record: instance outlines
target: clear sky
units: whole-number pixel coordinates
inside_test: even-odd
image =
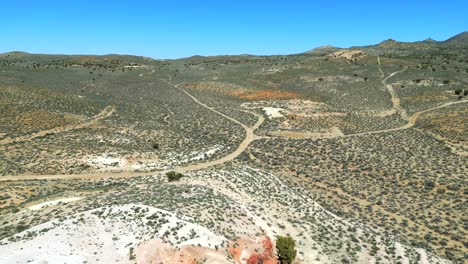
[[[16,50],[34,53],[69,54],[107,54],[111,53],[141,55],[156,58],[176,58],[197,55],[240,54],[289,54],[303,52],[322,45],[333,45],[341,47],[372,44],[391,38],[402,41],[415,41],[430,37],[439,40],[444,40],[454,35],[468,30],[468,1],[395,0],[353,1],[319,0],[300,1],[294,0],[212,0],[171,1],[115,0],[111,1],[99,0],[1,0],[0,5],[0,53]]]

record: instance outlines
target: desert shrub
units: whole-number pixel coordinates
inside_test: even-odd
[[[169,182],[172,182],[180,180],[184,175],[182,173],[178,173],[174,171],[169,171],[171,172],[167,172],[166,175],[168,179]]]
[[[456,89],[455,92],[456,95],[458,95],[462,93],[462,89]]]
[[[280,236],[277,238],[276,245],[278,257],[278,258],[282,264],[288,264],[292,263],[296,256],[297,252],[295,248],[295,241],[290,237]]]
[[[432,181],[425,181],[424,185],[425,189],[430,190],[431,190],[435,187],[435,183]]]

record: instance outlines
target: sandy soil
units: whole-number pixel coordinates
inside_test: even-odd
[[[155,235],[162,238],[164,233],[179,226],[175,236],[170,235],[166,240],[175,245],[194,245],[199,244],[203,247],[212,248],[228,242],[225,238],[215,234],[205,227],[190,222],[190,219],[182,219],[167,211],[143,205],[130,204],[125,205],[100,208],[73,215],[64,221],[55,220],[39,225],[17,234],[18,237],[26,236],[29,232],[39,234],[31,239],[23,239],[17,242],[12,242],[5,239],[0,246],[0,263],[82,263],[86,261],[90,263],[129,263],[129,248],[149,240],[154,233],[148,232],[147,217],[156,214],[168,221],[161,227]],[[189,237],[191,232],[195,234],[194,238],[181,243],[177,241],[176,237]],[[102,217],[98,217],[96,213],[102,213]],[[139,208],[136,214],[135,208]]]
[[[44,202],[29,206],[27,209],[32,210],[39,210],[45,207],[52,206],[56,205],[60,203],[67,203],[77,201],[83,199],[82,197],[71,197],[67,198],[62,198],[48,201]]]
[[[199,263],[198,260],[204,260],[203,263],[208,264],[227,263],[231,263],[228,259],[227,255],[221,251],[206,247],[194,246],[187,245],[176,248],[165,243],[160,238],[156,238],[141,244],[135,251],[135,255],[136,263],[149,264],[157,264],[161,263],[168,264],[190,264]]]
[[[335,58],[344,58],[349,60],[351,59],[358,58],[366,56],[366,53],[362,51],[358,50],[341,50],[336,52],[335,52],[332,54],[331,55]]]
[[[270,119],[275,118],[279,118],[284,117],[282,113],[280,112],[284,110],[283,108],[267,107],[263,107],[262,109],[264,110],[266,114],[269,118]]]

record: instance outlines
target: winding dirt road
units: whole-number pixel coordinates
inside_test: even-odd
[[[149,68],[150,70],[150,72],[148,73],[141,73],[137,76],[142,77],[145,75],[150,74],[151,74],[155,72],[155,69],[149,67],[141,67],[144,69],[148,69]]]
[[[459,104],[466,103],[468,102],[468,100],[462,100],[464,101],[459,101],[446,103],[439,106],[434,107],[430,108],[420,111],[416,112],[409,118],[408,123],[402,126],[393,128],[380,130],[365,132],[352,134],[348,134],[343,137],[346,137],[358,136],[384,133],[398,131],[408,129],[412,127],[416,124],[416,122],[420,115],[425,113],[428,112],[440,109],[453,105]]]
[[[257,139],[266,138],[255,135],[254,132],[264,121],[264,117],[256,113],[245,110],[240,110],[255,115],[258,119],[257,123],[251,127],[247,126],[236,119],[226,115],[207,105],[179,86],[182,84],[174,84],[167,80],[158,78],[158,80],[164,81],[185,94],[193,100],[197,104],[223,117],[232,122],[241,126],[245,131],[246,137],[235,150],[229,154],[216,160],[209,161],[182,166],[170,169],[179,172],[185,172],[199,170],[226,163],[233,160],[237,157],[249,146],[251,142]],[[6,176],[0,177],[0,181],[12,180],[55,179],[94,179],[119,178],[154,175],[166,173],[169,170],[161,170],[159,171],[137,172],[138,171],[116,172],[97,172],[85,174],[68,174],[46,175],[28,175]],[[419,116],[425,113],[458,104],[467,103],[468,99],[463,101],[451,102],[414,113],[408,120],[408,123],[400,127],[345,135],[339,135],[335,137],[349,137],[376,134],[404,130],[414,126]],[[44,131],[38,132],[44,135],[51,132],[56,133],[86,126],[99,120],[111,115],[115,109],[112,107],[102,112],[91,120],[83,123],[79,125],[55,131],[53,130],[46,132]],[[405,69],[393,73],[386,77],[381,69],[382,81],[386,86],[386,80]],[[23,137],[12,142],[27,140],[40,136],[35,134]],[[391,91],[392,97],[398,98],[397,94],[393,95]]]
[[[184,89],[179,87],[182,83],[177,85],[170,82],[164,79],[159,79],[169,84],[178,89],[184,93],[189,97],[196,103],[205,108],[223,117],[232,122],[241,126],[245,131],[246,135],[244,140],[243,140],[235,151],[219,159],[180,167],[172,169],[175,171],[182,172],[193,171],[203,169],[214,166],[222,164],[233,160],[237,157],[249,146],[251,142],[259,138],[254,132],[264,121],[264,117],[260,115],[248,112],[257,116],[258,120],[254,126],[249,127],[237,120],[220,112],[214,108],[207,105],[200,101],[195,97]]]
[[[218,111],[214,108],[207,105],[200,101],[187,91],[175,84],[163,79],[158,79],[167,83],[180,90],[192,99],[196,103],[205,108],[225,118],[230,121],[243,127],[246,133],[245,139],[240,144],[233,152],[219,159],[215,160],[192,164],[173,168],[171,171],[184,172],[199,170],[218,165],[234,160],[237,157],[249,146],[252,141],[262,138],[254,134],[254,132],[264,121],[264,117],[255,113],[248,111],[244,111],[257,116],[258,120],[255,125],[249,127],[237,120]],[[111,178],[120,178],[140,176],[145,176],[165,173],[170,170],[160,170],[162,171],[138,172],[99,172],[84,174],[68,174],[46,175],[28,175],[6,176],[0,177],[0,181],[10,180],[55,179],[86,179]]]

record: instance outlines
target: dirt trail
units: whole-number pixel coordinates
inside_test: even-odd
[[[8,138],[0,140],[0,145],[10,144],[18,142],[27,141],[38,137],[42,137],[47,135],[60,133],[76,129],[84,128],[92,125],[103,119],[108,117],[112,115],[115,110],[115,106],[108,106],[102,111],[98,114],[83,122],[82,123],[65,126],[57,127],[46,130],[43,130],[35,133],[14,138]]]
[[[404,71],[408,68],[406,67],[399,71],[394,72],[389,75],[389,76],[385,77],[385,75],[382,69],[381,64],[380,58],[379,56],[377,57],[379,68],[379,70],[381,74],[381,82],[391,95],[391,99],[393,104],[393,109],[395,109],[400,115],[402,119],[407,120],[408,120],[408,117],[405,109],[402,108],[400,104],[400,99],[398,95],[391,84],[387,84],[387,80],[395,75]]]
[[[379,67],[379,71],[381,75],[381,79],[382,79],[386,76],[385,75],[381,67],[381,63],[380,58],[381,57],[377,56],[377,59]]]
[[[233,160],[241,154],[249,145],[253,141],[259,137],[254,134],[254,130],[258,128],[264,121],[264,117],[260,115],[249,112],[250,113],[256,115],[258,119],[257,123],[253,126],[249,127],[237,120],[218,111],[214,108],[207,105],[200,101],[195,97],[191,94],[185,90],[179,87],[181,84],[176,85],[168,81],[163,79],[159,79],[169,84],[185,93],[188,96],[196,103],[209,110],[243,127],[246,133],[245,139],[243,140],[235,151],[217,160],[209,161],[201,163],[189,165],[173,169],[179,172],[184,172],[203,169],[228,162]]]
[[[415,124],[409,124],[412,122],[408,118],[406,111],[401,107],[400,103],[400,99],[398,95],[391,84],[387,84],[387,80],[395,75],[404,71],[408,68],[406,67],[401,70],[392,73],[385,77],[385,74],[381,66],[381,61],[379,56],[377,56],[378,67],[381,77],[381,82],[383,86],[387,89],[391,96],[391,100],[393,105],[392,110],[400,114],[401,118],[408,121],[408,124],[402,127],[392,129],[352,134],[345,135],[337,128],[332,129],[330,132],[320,133],[304,132],[282,131],[273,131],[271,135],[282,138],[301,139],[317,139],[334,138],[341,137],[362,135],[378,133],[387,132],[409,128]]]
[[[468,103],[468,100],[464,100],[462,101],[452,102],[446,103],[441,105],[417,112],[416,112],[409,118],[408,123],[400,127],[393,128],[380,130],[365,132],[345,135],[345,137],[358,136],[376,134],[390,132],[404,130],[410,128],[414,126],[419,116],[424,113],[444,108],[448,106],[464,103]]]
[[[246,136],[235,151],[217,160],[209,161],[177,167],[171,170],[181,172],[185,172],[203,169],[225,163],[233,160],[241,154],[249,145],[253,141],[257,139],[266,138],[255,135],[254,132],[264,121],[264,117],[256,113],[245,110],[241,110],[257,116],[258,120],[254,126],[249,127],[237,120],[222,113],[198,100],[198,99],[188,92],[177,85],[163,79],[159,79],[171,85],[175,88],[181,90],[195,102],[201,106],[243,127],[246,132]],[[97,172],[85,174],[68,174],[46,175],[28,175],[6,176],[0,177],[0,181],[9,180],[51,179],[92,179],[115,178],[120,178],[161,174],[165,173],[169,170],[163,170],[159,171],[139,172]],[[347,137],[369,135],[404,130],[414,126],[419,116],[424,113],[444,108],[456,104],[467,103],[468,99],[463,101],[451,102],[414,113],[409,119],[407,124],[400,127],[352,134],[342,135],[340,134],[335,137]],[[86,122],[81,125],[90,123],[111,115],[114,110],[114,108],[106,114],[103,114],[104,111],[97,115],[97,119]],[[381,80],[385,80],[402,71],[398,71]],[[67,130],[75,129],[78,127],[74,127]],[[99,118],[101,114],[106,115]]]
[[[140,172],[98,172],[83,174],[67,174],[45,175],[28,175],[6,176],[0,177],[0,181],[12,180],[13,181],[18,180],[51,179],[96,179],[117,178],[121,178],[162,174],[163,174],[170,170],[164,170],[160,171]],[[175,171],[184,172],[208,168],[208,167],[218,165],[232,160],[243,152],[253,140],[263,138],[253,134],[254,127],[255,128],[263,124],[264,118],[258,114],[259,119],[255,125],[249,129],[252,133],[249,137],[244,140],[234,152],[217,160],[174,168]],[[418,112],[412,115],[412,116],[407,124],[403,126],[395,128],[345,135],[344,137],[358,136],[375,134],[384,133],[408,129],[414,126],[419,116],[424,113],[444,108],[449,106],[468,102],[468,100],[464,100],[462,101],[452,102]]]
[[[233,160],[241,154],[249,145],[253,141],[257,139],[264,138],[254,134],[254,132],[264,121],[264,117],[258,114],[246,110],[244,111],[257,116],[258,120],[255,125],[249,127],[237,120],[218,111],[212,107],[209,106],[200,101],[194,96],[178,86],[164,79],[159,79],[169,84],[185,93],[188,96],[195,102],[205,108],[243,127],[246,133],[246,137],[240,144],[235,151],[219,159],[200,163],[191,164],[170,169],[179,172],[185,172],[203,169],[225,163]],[[68,174],[46,175],[26,175],[8,176],[0,177],[0,181],[11,180],[49,179],[95,179],[116,178],[120,178],[140,176],[146,176],[160,174],[164,174],[170,170],[162,170],[160,171],[138,172],[133,171],[127,172],[99,172],[83,174]]]
[[[367,135],[377,134],[397,131],[404,130],[410,128],[414,126],[419,116],[427,112],[443,108],[452,105],[468,102],[468,100],[453,102],[446,103],[439,106],[434,107],[414,113],[411,117],[408,117],[406,111],[400,105],[400,99],[395,91],[391,85],[386,83],[387,80],[395,75],[404,71],[408,68],[406,67],[401,70],[392,73],[386,77],[381,67],[380,56],[377,57],[379,67],[379,71],[381,74],[381,82],[387,89],[391,95],[394,110],[397,111],[404,120],[407,120],[407,124],[400,127],[358,133],[352,134],[348,134],[344,135],[340,133],[329,133],[323,134],[315,133],[311,133],[293,132],[296,134],[287,135],[287,132],[283,133],[273,132],[273,135],[276,136],[285,138],[296,138],[300,137],[305,138],[326,138],[349,137]]]
[[[142,77],[147,74],[151,74],[155,72],[155,69],[151,68],[150,67],[150,72],[148,73],[141,73],[137,76]],[[144,67],[142,68],[146,68],[148,67]]]

